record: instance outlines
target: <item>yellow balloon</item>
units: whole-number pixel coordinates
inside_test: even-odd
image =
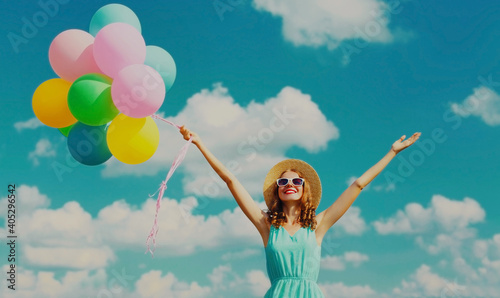
[[[56,128],[61,128],[69,126],[77,122],[77,120],[71,113],[68,106],[67,97],[71,83],[59,78],[51,79],[44,82],[38,86],[33,95],[32,104],[33,110],[37,118],[43,123],[48,126]]]
[[[129,117],[123,114],[119,114],[111,123],[107,132],[107,141],[110,152],[120,161],[127,164],[138,164],[146,161],[153,156],[159,144],[159,131],[157,125],[151,117],[139,118],[135,118]]]

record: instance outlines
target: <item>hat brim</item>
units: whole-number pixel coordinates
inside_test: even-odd
[[[271,169],[266,176],[263,187],[263,193],[266,204],[269,209],[274,198],[274,194],[276,182],[277,179],[281,177],[282,173],[288,170],[296,170],[300,172],[304,177],[303,177],[309,185],[311,193],[312,199],[312,203],[316,209],[319,204],[321,197],[321,182],[319,177],[317,173],[312,166],[301,160],[295,159],[288,159],[280,162],[271,168]]]

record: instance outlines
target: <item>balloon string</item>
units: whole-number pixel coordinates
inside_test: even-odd
[[[183,146],[174,160],[165,180],[161,184],[158,190],[158,196],[156,204],[156,209],[154,221],[152,228],[148,236],[146,241],[147,249],[145,253],[150,252],[154,259],[154,252],[156,248],[156,237],[159,229],[158,222],[158,216],[159,210],[161,206],[161,202],[164,193],[167,188],[167,183],[177,168],[183,161],[191,143],[192,143],[192,136],[184,146]],[[171,125],[180,129],[180,127],[172,122],[162,118],[157,115],[151,115],[152,118],[161,120]],[[153,244],[153,249],[150,248],[150,240]]]
[[[157,115],[155,114],[154,114],[150,116],[154,119],[158,119],[167,123],[179,129],[182,127],[178,125]]]

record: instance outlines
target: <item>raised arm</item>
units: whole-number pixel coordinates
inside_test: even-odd
[[[182,126],[180,131],[186,141],[192,136],[192,141],[198,148],[210,165],[227,185],[233,196],[243,212],[256,227],[262,235],[262,233],[267,234],[266,230],[267,226],[265,213],[261,210],[257,204],[252,198],[248,192],[231,172],[214,156],[204,144],[199,136]]]
[[[406,140],[404,140],[406,136],[404,135],[399,139],[393,143],[388,153],[379,161],[353,182],[338,198],[333,204],[324,211],[317,215],[316,219],[318,223],[316,234],[319,239],[321,239],[327,231],[348,209],[353,203],[360,193],[362,189],[368,185],[387,165],[399,152],[411,145],[418,139],[421,133],[414,133],[411,137]]]

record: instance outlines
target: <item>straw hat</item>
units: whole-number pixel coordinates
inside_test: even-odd
[[[299,171],[303,176],[305,183],[309,183],[309,185],[312,197],[312,202],[316,209],[318,207],[321,197],[321,183],[318,175],[312,166],[303,161],[296,159],[288,159],[280,162],[271,168],[266,177],[264,182],[263,189],[264,198],[269,209],[274,198],[273,192],[275,189],[276,184],[276,180],[280,177],[282,173],[290,169]]]

